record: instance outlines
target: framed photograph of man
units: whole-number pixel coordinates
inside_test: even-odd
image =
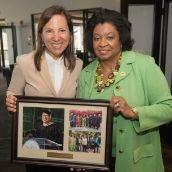
[[[31,97],[17,96],[17,112],[13,115],[12,150],[12,161],[21,163],[50,165],[59,166],[90,169],[110,170],[112,134],[112,111],[109,106],[109,102],[104,100],[96,100],[74,99],[55,98],[37,97]]]

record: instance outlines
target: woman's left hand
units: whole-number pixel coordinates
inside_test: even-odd
[[[112,96],[111,100],[110,101],[110,105],[113,110],[114,108],[114,112],[117,113],[121,113],[124,117],[134,119],[132,120],[137,119],[138,115],[132,108],[133,107],[130,107],[124,98],[119,96]]]

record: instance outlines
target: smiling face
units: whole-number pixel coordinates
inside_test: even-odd
[[[96,25],[96,26],[93,31],[93,45],[94,51],[96,55],[99,59],[103,61],[108,60],[112,60],[116,57],[118,57],[121,53],[121,44],[118,31],[117,30],[112,24],[108,23],[102,23],[104,24],[100,24]]]
[[[46,125],[48,125],[51,121],[51,115],[48,114],[44,112],[42,114],[42,118],[43,126]]]
[[[48,53],[54,57],[52,58],[57,58],[61,56],[64,51],[67,47],[69,43],[70,38],[70,34],[69,29],[67,23],[67,21],[64,15],[63,15],[57,14],[59,15],[54,15],[46,24],[43,28],[42,39],[45,45],[45,48]]]

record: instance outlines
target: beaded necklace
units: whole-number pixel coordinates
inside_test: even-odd
[[[102,69],[100,63],[98,65],[96,70],[95,77],[97,92],[103,92],[106,87],[108,87],[115,82],[115,79],[118,73],[120,66],[121,56],[118,60],[114,69],[112,69],[111,73],[108,74],[108,79],[105,81],[103,80],[104,74],[103,75]]]

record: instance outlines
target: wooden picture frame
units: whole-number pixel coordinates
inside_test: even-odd
[[[17,110],[15,114],[13,114],[12,139],[12,154],[11,156],[12,162],[30,164],[49,165],[65,167],[82,168],[87,169],[110,170],[111,166],[112,120],[112,110],[109,105],[109,102],[105,100],[96,100],[74,99],[55,98],[39,97],[31,97],[17,96]],[[51,125],[42,126],[40,125],[41,119],[43,122],[43,116],[44,110],[50,111]]]

